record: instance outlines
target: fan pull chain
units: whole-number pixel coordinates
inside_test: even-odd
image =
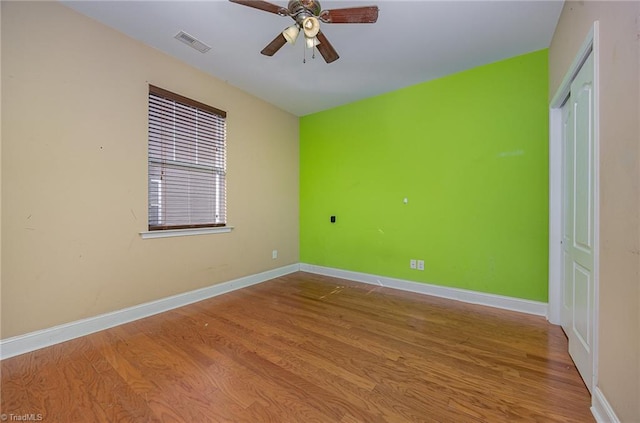
[[[310,58],[315,59],[316,57],[315,53],[316,51],[316,47],[315,43],[314,43],[311,48],[312,48],[312,57]],[[303,64],[306,64],[306,54],[307,46],[303,47]]]

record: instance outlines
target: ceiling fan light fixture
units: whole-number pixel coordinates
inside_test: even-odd
[[[293,44],[294,44],[299,34],[299,27],[296,25],[292,25],[284,30],[282,33],[283,37],[284,36],[288,43]]]
[[[315,16],[311,16],[303,19],[302,23],[302,27],[306,38],[314,38],[318,33],[320,29],[320,25],[318,20]]]
[[[293,44],[298,37],[301,30],[305,36],[305,47],[313,48],[318,45],[318,50],[327,64],[332,63],[340,57],[334,48],[320,29],[320,21],[327,24],[362,24],[375,23],[378,18],[379,8],[375,6],[361,6],[322,10],[319,0],[289,0],[287,8],[282,7],[265,0],[229,0],[230,2],[286,17],[292,18],[295,22],[295,26],[290,27],[278,34],[260,53],[271,57],[287,43]],[[315,48],[313,54],[315,58]]]

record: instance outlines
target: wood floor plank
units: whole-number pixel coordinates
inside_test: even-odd
[[[257,355],[255,349],[245,347],[242,339],[234,336],[224,324],[224,319],[216,319],[203,313],[190,314],[191,326],[203,329],[198,332],[197,338],[201,340],[202,344],[199,348],[214,360],[213,368],[217,363],[222,363],[229,371],[228,379],[233,380],[234,376],[243,380],[249,380],[251,384],[253,397],[271,411],[277,410],[277,415],[282,417],[287,416],[286,421],[331,421],[330,417],[318,411],[307,403],[304,390],[293,389],[289,386],[283,386],[282,377],[275,377],[285,369],[277,368],[273,371],[268,371],[269,377],[265,377],[265,367],[269,367],[265,357]],[[262,366],[256,367],[254,361],[259,358],[264,361]],[[209,325],[210,329],[204,329],[209,322],[217,323]],[[260,350],[264,355],[267,350]],[[219,373],[224,369],[218,368]],[[285,385],[289,384],[288,380]]]
[[[590,412],[590,396],[567,352],[567,341],[561,329],[548,323],[544,318],[426,296],[317,275],[298,272],[274,280],[0,362],[0,413],[42,414],[44,421],[67,422],[209,422],[213,423],[364,422],[594,422]]]

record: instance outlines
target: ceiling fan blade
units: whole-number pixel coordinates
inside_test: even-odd
[[[379,10],[377,6],[368,6],[364,7],[344,8],[340,9],[324,10],[320,13],[319,18],[322,22],[329,23],[375,23],[377,20]]]
[[[266,46],[261,52],[264,55],[268,56],[272,56],[287,42],[286,38],[281,34],[283,33],[279,33],[277,37]]]
[[[280,15],[285,16],[289,15],[288,9],[262,0],[229,0],[230,2],[239,4]]]
[[[325,35],[321,32],[320,30],[316,36],[319,42],[319,43],[316,47],[326,62],[326,63],[330,63],[338,59],[339,55],[333,47],[329,42]]]

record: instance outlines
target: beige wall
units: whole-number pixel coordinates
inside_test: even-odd
[[[640,133],[639,126],[640,108],[638,19],[640,15],[640,2],[578,2],[570,1],[565,3],[549,52],[550,80],[550,98],[554,95],[571,63],[595,20],[600,21],[600,217],[600,246],[599,303],[600,307],[599,332],[598,386],[622,422],[640,422],[640,282],[639,191]]]
[[[55,2],[2,2],[2,25],[2,339],[142,303],[298,262],[298,118],[106,27]],[[138,234],[147,228],[147,104],[148,82],[224,110],[228,112],[228,217],[235,230],[228,234],[142,240]],[[280,258],[272,261],[271,250],[278,249]]]

